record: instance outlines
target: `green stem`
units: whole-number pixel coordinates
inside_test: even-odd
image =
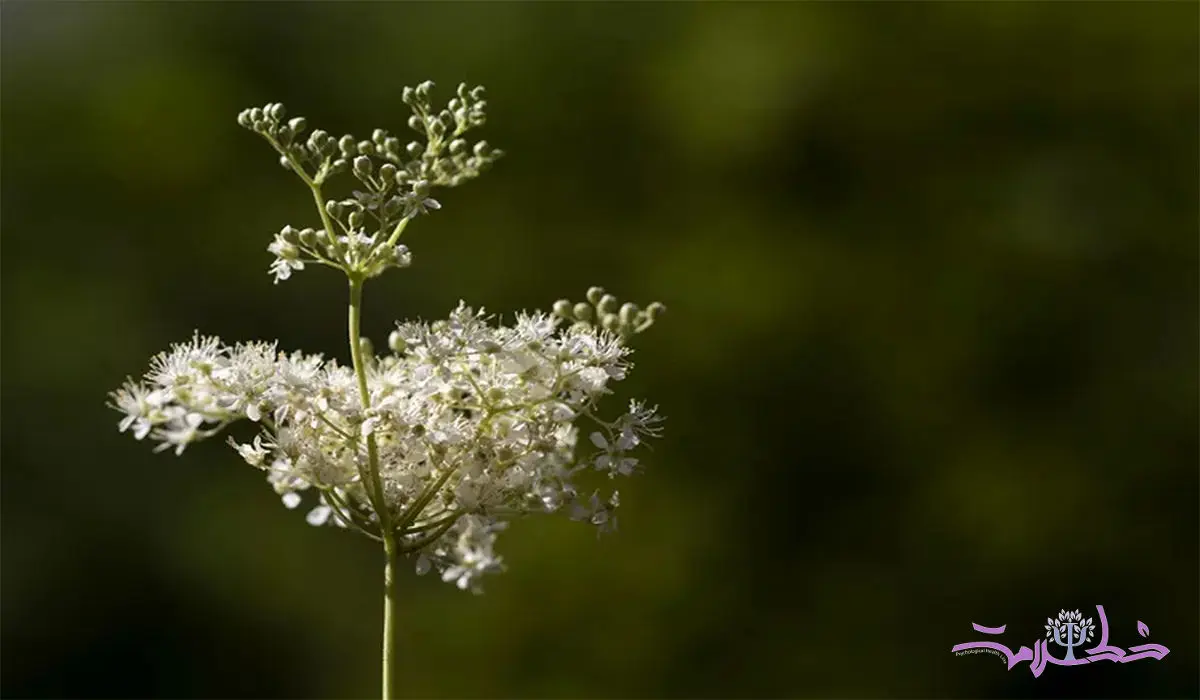
[[[382,660],[382,700],[392,700],[398,697],[397,668],[396,660],[397,656],[398,620],[399,603],[396,582],[400,557],[400,553],[393,536],[388,532],[385,541],[385,549],[387,556],[385,568],[385,603]]]
[[[379,472],[378,448],[374,434],[367,434],[368,468],[365,477],[368,496],[374,509],[380,520],[380,528],[386,556],[384,589],[385,597],[382,651],[382,698],[386,700],[396,697],[398,690],[396,680],[396,655],[398,631],[398,597],[396,587],[397,571],[401,554],[395,538]],[[363,281],[361,274],[351,273],[349,277],[350,287],[350,301],[348,313],[349,338],[353,365],[364,411],[370,409],[370,397],[360,339],[360,327]]]

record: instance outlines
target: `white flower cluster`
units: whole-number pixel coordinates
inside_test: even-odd
[[[354,230],[349,234],[329,239],[325,229],[315,231],[310,228],[299,230],[286,225],[267,248],[276,258],[268,268],[276,283],[289,279],[294,271],[304,270],[307,264],[321,264],[334,267],[343,266],[361,269],[365,277],[376,277],[391,268],[406,268],[412,264],[412,256],[407,246],[390,242],[379,232],[369,235],[361,230]],[[344,204],[330,201],[329,206],[335,211]]]
[[[367,410],[354,369],[317,355],[285,354],[268,342],[223,346],[218,338],[198,336],[154,357],[143,381],[130,381],[112,395],[112,406],[125,414],[119,428],[160,442],[159,448],[181,453],[191,443],[213,435],[232,422],[246,418],[263,428],[248,444],[229,440],[247,463],[261,469],[289,509],[299,505],[306,490],[319,493],[307,521],[353,529],[381,541],[388,534],[423,572],[435,568],[461,588],[477,590],[478,576],[503,568],[493,549],[495,534],[511,517],[559,511],[604,530],[616,527],[617,494],[581,496],[576,489],[580,471],[595,470],[611,476],[633,474],[638,460],[630,454],[646,438],[658,435],[659,416],[636,400],[614,421],[597,417],[596,404],[630,369],[626,336],[583,321],[571,323],[556,314],[519,314],[512,326],[497,325],[482,312],[461,305],[445,319],[431,323],[400,323],[388,341],[393,352],[366,359]],[[578,440],[583,420],[591,424],[585,441]]]

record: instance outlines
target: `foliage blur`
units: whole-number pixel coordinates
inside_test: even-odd
[[[664,301],[669,312],[641,342],[629,391],[659,404],[670,421],[643,474],[622,486],[621,532],[597,541],[591,528],[556,519],[518,523],[499,542],[510,568],[478,598],[415,574],[405,581],[403,675],[411,697],[1198,696],[1197,243],[1198,5],[1194,3],[772,4],[3,3],[2,31],[2,688],[3,697],[372,697],[377,693],[382,556],[368,540],[308,526],[218,439],[173,458],[119,433],[104,394],[193,330],[345,357],[344,281],[319,268],[272,287],[265,246],[282,224],[316,225],[308,193],[234,117],[243,108],[277,100],[333,134],[405,129],[400,87],[433,78],[444,100],[460,80],[487,86],[491,118],[482,135],[511,154],[479,181],[440,195],[444,208],[408,229],[415,266],[367,285],[364,331],[380,345],[395,319],[444,316],[460,299],[501,312],[543,307],[599,283],[623,298]],[[970,624],[1008,625],[1005,643],[1033,645],[1048,614],[1105,604],[1116,645],[1137,645],[1136,620],[1173,651],[1162,661],[1009,671],[991,655],[955,657],[950,646],[978,638]]]

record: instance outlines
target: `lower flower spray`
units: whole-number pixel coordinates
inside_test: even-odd
[[[515,516],[558,513],[595,525],[601,531],[615,529],[618,493],[581,495],[574,480],[581,471],[598,470],[612,477],[632,474],[639,462],[631,454],[646,438],[659,436],[660,417],[638,400],[612,420],[597,415],[598,401],[630,371],[628,340],[651,326],[664,307],[656,302],[640,309],[593,286],[580,303],[558,300],[550,313],[518,313],[510,326],[462,303],[443,321],[398,323],[388,338],[389,353],[377,356],[359,328],[364,283],[388,270],[411,265],[411,253],[398,240],[412,220],[441,206],[431,195],[436,187],[454,187],[478,176],[503,154],[480,141],[471,146],[461,136],[486,121],[483,88],[461,85],[445,109],[436,110],[430,101],[431,81],[402,93],[413,114],[407,124],[424,139],[407,143],[377,128],[369,141],[307,130],[304,117],[287,118],[281,103],[242,111],[237,122],[263,137],[311,191],[320,219],[320,229],[284,227],[267,248],[276,258],[269,268],[277,283],[312,264],[342,270],[349,282],[348,332],[352,366],[316,355],[283,352],[272,342],[224,344],[218,338],[198,335],[155,356],[141,381],[129,380],[111,395],[111,406],[125,414],[118,427],[181,454],[190,443],[215,435],[243,418],[259,425],[260,433],[247,443],[228,441],[244,461],[261,471],[289,510],[308,502],[307,523],[352,530],[382,544],[386,557],[382,697],[396,697],[397,575],[403,557],[421,574],[434,570],[461,589],[479,592],[481,577],[505,568],[494,548],[497,533]],[[349,173],[363,187],[344,200],[326,199],[324,188],[333,176]]]

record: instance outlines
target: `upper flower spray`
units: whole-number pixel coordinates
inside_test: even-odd
[[[229,442],[244,461],[261,470],[289,509],[309,500],[308,523],[352,529],[384,544],[390,570],[399,556],[411,556],[419,573],[437,567],[445,580],[476,591],[479,575],[503,568],[493,548],[496,533],[514,516],[559,512],[607,530],[616,527],[617,492],[582,494],[581,476],[590,470],[613,477],[632,474],[639,465],[634,453],[646,439],[660,435],[660,417],[643,402],[633,401],[614,418],[601,418],[598,403],[631,370],[629,339],[650,327],[665,307],[622,303],[599,287],[589,289],[583,302],[557,301],[551,313],[519,313],[510,326],[462,303],[443,321],[397,324],[388,338],[388,352],[378,356],[359,328],[363,282],[393,267],[408,267],[412,255],[397,241],[413,217],[441,207],[431,194],[436,187],[459,185],[479,175],[503,154],[480,141],[470,145],[462,136],[485,121],[483,89],[461,86],[446,108],[436,111],[430,103],[431,82],[403,90],[413,114],[407,124],[423,138],[406,144],[380,128],[365,140],[307,130],[304,117],[288,118],[280,103],[242,111],[238,123],[262,136],[278,152],[281,164],[298,175],[312,191],[320,222],[317,228],[284,227],[267,248],[276,258],[269,269],[277,282],[313,263],[343,270],[350,283],[349,330],[352,367],[315,355],[281,352],[274,343],[228,344],[199,334],[154,357],[145,376],[112,393],[110,405],[125,414],[119,427],[181,454],[187,446],[245,418],[261,431],[248,443]],[[361,186],[349,199],[327,199],[322,189],[333,176],[348,172]]]
[[[414,88],[404,88],[403,100],[414,111],[407,124],[420,138],[403,145],[401,139],[382,129],[374,129],[370,140],[358,140],[349,133],[337,138],[318,128],[302,139],[308,123],[304,117],[288,118],[283,104],[274,103],[240,112],[238,123],[264,137],[280,155],[280,165],[297,173],[316,192],[331,176],[350,171],[365,189],[342,201],[318,199],[323,229],[283,227],[268,249],[277,257],[271,268],[277,283],[309,263],[332,265],[366,277],[374,277],[390,267],[407,267],[412,259],[405,246],[395,244],[408,222],[417,215],[441,207],[430,195],[433,187],[459,185],[478,176],[504,154],[481,140],[471,145],[461,136],[486,122],[484,88],[461,85],[445,109],[436,112],[429,98],[434,83],[427,81]]]

